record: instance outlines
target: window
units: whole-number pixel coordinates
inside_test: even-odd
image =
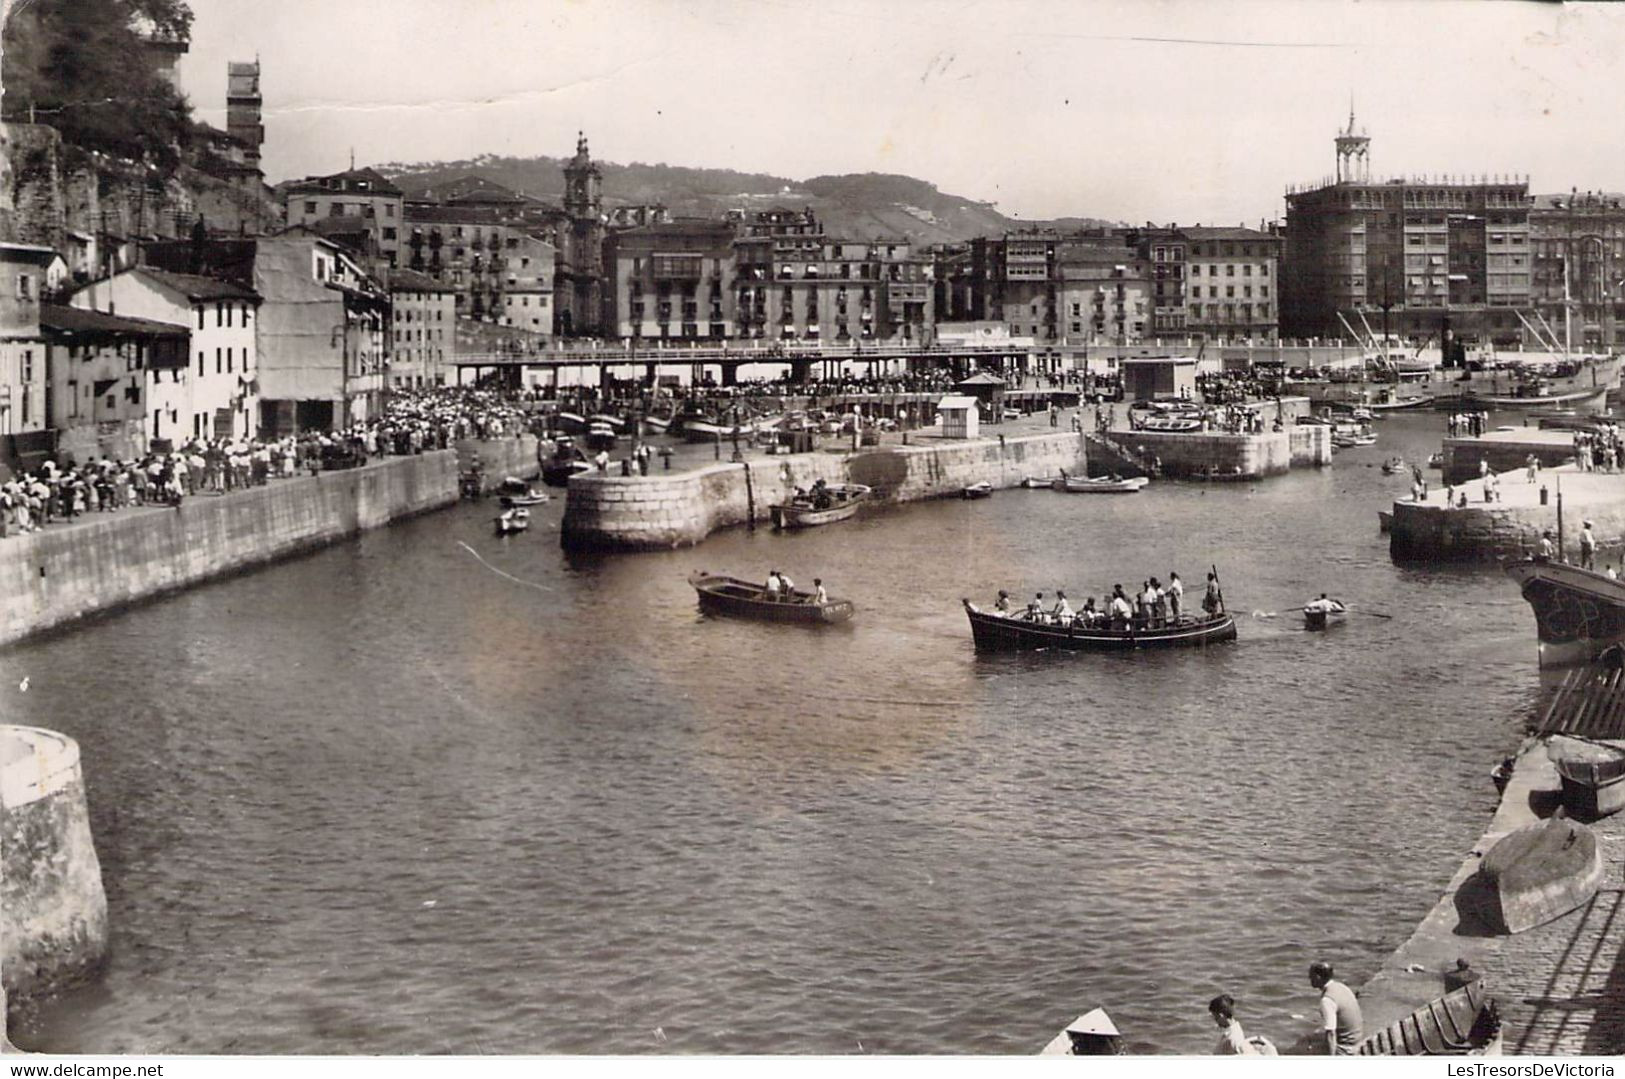
[[[217,302],[215,306],[216,322],[216,328],[222,327],[225,324],[224,319],[224,304]]]
[[[1226,264],[1225,266],[1226,276],[1235,276],[1235,268],[1234,264]]]
[[[32,278],[30,274],[23,273],[18,275],[17,280],[17,296],[21,299],[30,299],[33,291]]]
[[[232,346],[226,349],[226,374],[234,373],[233,350]]]
[[[1243,276],[1252,276],[1252,264],[1245,264],[1243,267]]]
[[[1190,273],[1192,277],[1199,276],[1201,275],[1201,264],[1193,264],[1190,269]]]
[[[197,308],[197,328],[201,330],[205,328],[205,308],[200,304]]]
[[[223,350],[217,347],[215,351],[216,371],[217,375],[222,373],[223,369]]]
[[[314,200],[307,200],[304,204],[304,212],[309,215],[314,215],[318,213],[317,204]]]
[[[32,383],[34,374],[33,353],[33,349],[24,349],[22,352],[22,383]]]
[[[205,371],[205,355],[204,351],[200,350],[197,355],[197,373],[200,377],[204,375]],[[178,381],[178,370],[176,374]]]

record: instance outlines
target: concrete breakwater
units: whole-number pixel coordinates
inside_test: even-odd
[[[1321,425],[1294,425],[1282,431],[1251,434],[1232,434],[1213,432],[1157,432],[1129,429],[1112,429],[1107,437],[1140,460],[1156,458],[1161,474],[1168,477],[1219,480],[1246,480],[1282,474],[1295,467],[1316,467],[1332,463],[1332,428]]]
[[[769,519],[769,505],[789,500],[797,487],[807,488],[820,478],[829,483],[857,483],[872,487],[877,500],[901,502],[956,495],[966,486],[986,481],[999,488],[1015,487],[1028,476],[1053,476],[1063,469],[1081,476],[1087,467],[1083,436],[1074,432],[957,441],[926,437],[917,444],[841,454],[823,453],[795,454],[744,463],[717,464],[687,472],[644,477],[588,474],[570,479],[560,541],[570,549],[613,551],[653,550],[696,544],[717,528]]]
[[[178,509],[146,508],[95,516],[0,541],[0,645],[91,614],[317,547],[400,518],[452,504],[458,497],[456,456],[447,450],[386,459],[358,468],[287,479],[221,497],[204,495],[186,499]]]
[[[107,905],[91,833],[77,742],[58,733],[36,728],[0,725],[0,900],[0,984],[13,1002],[53,991],[97,970],[105,954],[108,940]]]

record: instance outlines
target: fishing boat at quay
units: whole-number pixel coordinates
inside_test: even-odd
[[[701,610],[707,613],[775,622],[806,624],[831,624],[846,621],[855,613],[854,604],[848,600],[831,598],[819,604],[812,592],[792,590],[788,599],[769,599],[765,586],[726,576],[697,571],[688,578],[689,584],[696,589]]]
[[[1513,562],[1505,571],[1517,582],[1536,619],[1539,654],[1542,666],[1560,666],[1587,663],[1612,645],[1625,641],[1625,582],[1570,564],[1537,558]]]
[[[1085,628],[1075,620],[1066,624],[1033,621],[982,610],[968,599],[961,599],[971,626],[975,650],[979,652],[1022,651],[1048,649],[1097,652],[1165,648],[1199,648],[1235,640],[1237,633],[1234,618],[1227,612],[1200,618],[1185,618],[1156,627],[1134,626],[1125,629]]]

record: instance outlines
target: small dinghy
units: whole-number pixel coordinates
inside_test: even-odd
[[[1124,1055],[1122,1037],[1107,1012],[1102,1008],[1096,1008],[1077,1018],[1045,1046],[1039,1055]]]
[[[1021,483],[1022,487],[1028,489],[1050,489],[1060,477],[1036,477],[1030,476],[1023,479]]]
[[[1361,1042],[1356,1054],[1367,1056],[1427,1056],[1462,1055],[1501,1056],[1501,1021],[1496,1004],[1481,981],[1474,981],[1432,1001]]]
[[[1599,888],[1604,870],[1601,852],[1595,834],[1583,824],[1564,818],[1553,818],[1507,833],[1484,857],[1476,874],[1468,883],[1473,886],[1471,895],[1457,894],[1491,931],[1513,934],[1544,924],[1591,900]]]
[[[1561,750],[1555,743],[1547,748],[1561,780],[1563,804],[1570,817],[1589,821],[1609,816],[1625,807],[1625,753],[1613,747],[1564,738]]]
[[[1105,477],[1092,479],[1076,477],[1063,476],[1052,482],[1053,489],[1066,493],[1088,493],[1129,494],[1136,493],[1149,483],[1149,479],[1142,477],[1127,478],[1115,477]]]
[[[1323,596],[1306,604],[1303,609],[1306,630],[1321,631],[1344,622],[1348,609],[1341,601]]]
[[[504,507],[526,507],[543,504],[550,501],[550,496],[544,492],[533,489],[523,480],[513,476],[505,477],[496,491]]]
[[[528,528],[530,515],[528,509],[517,507],[509,507],[493,519],[497,535],[505,535],[524,531]]]
[[[991,483],[986,481],[967,486],[962,491],[962,497],[970,500],[987,498],[992,494],[994,489]]]
[[[1399,474],[1405,471],[1406,466],[1402,458],[1394,457],[1384,462],[1381,467],[1381,471],[1386,475],[1390,475]]]

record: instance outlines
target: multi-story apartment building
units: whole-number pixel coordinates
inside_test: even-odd
[[[494,206],[410,202],[405,209],[408,232],[401,264],[453,288],[458,316],[520,327],[550,335],[556,330],[554,296],[558,253],[544,228],[527,224],[523,219]]]
[[[506,238],[500,260],[501,290],[491,311],[501,324],[522,329],[529,333],[549,337],[554,334],[555,322],[554,294],[557,258],[557,248],[541,235],[527,230]]]
[[[8,436],[43,431],[47,425],[45,401],[46,371],[45,341],[41,333],[40,318],[41,294],[45,288],[47,269],[57,256],[52,248],[33,244],[0,243],[0,435]]]
[[[738,337],[840,343],[874,340],[926,341],[934,319],[930,261],[904,240],[846,241],[811,233],[742,237],[734,242],[737,289],[735,319]]]
[[[1171,225],[1163,228],[1149,225],[1142,229],[1130,230],[1126,238],[1148,268],[1151,287],[1151,317],[1148,330],[1151,337],[1182,336],[1187,332],[1187,240],[1179,229]]]
[[[456,314],[455,291],[451,286],[409,269],[390,271],[388,285],[390,305],[388,384],[397,389],[443,386],[454,380],[456,348]]]
[[[152,381],[145,406],[150,422],[145,433],[149,439],[243,438],[256,436],[259,428],[259,362],[257,334],[261,298],[253,289],[225,280],[188,273],[174,273],[143,264],[77,288],[69,297],[72,307],[188,328],[190,354],[185,368],[169,369],[170,378]]]
[[[1278,332],[1279,276],[1279,237],[1253,229],[1192,226],[1179,229],[1186,248],[1185,271],[1186,307],[1184,333],[1218,340],[1275,340]]]
[[[1535,196],[1529,215],[1530,245],[1530,302],[1560,341],[1566,334],[1574,347],[1617,349],[1625,345],[1625,194],[1575,191],[1568,194]]]
[[[678,221],[610,232],[604,241],[603,261],[608,277],[602,323],[609,333],[626,340],[707,339],[718,342],[734,335],[734,226],[726,221]]]
[[[1375,313],[1387,323],[1389,332],[1419,340],[1453,335],[1463,340],[1509,343],[1520,339],[1519,309],[1528,306],[1530,281],[1529,198],[1526,179],[1500,178],[1372,181],[1368,168],[1370,138],[1356,128],[1351,114],[1348,128],[1336,137],[1337,173],[1316,186],[1289,189],[1279,302],[1282,333],[1290,337],[1347,336],[1344,321],[1360,328],[1360,318]]]
[[[309,224],[319,219],[352,217],[361,219],[371,231],[378,258],[387,266],[400,265],[404,243],[404,203],[402,192],[383,176],[369,168],[353,169],[324,177],[310,177],[289,184],[283,190],[287,225],[294,226]]]
[[[1153,301],[1151,268],[1131,248],[1110,244],[1062,243],[1057,261],[1057,283],[1060,343],[1071,346],[1098,344],[1134,344],[1146,339],[1151,324]]]

